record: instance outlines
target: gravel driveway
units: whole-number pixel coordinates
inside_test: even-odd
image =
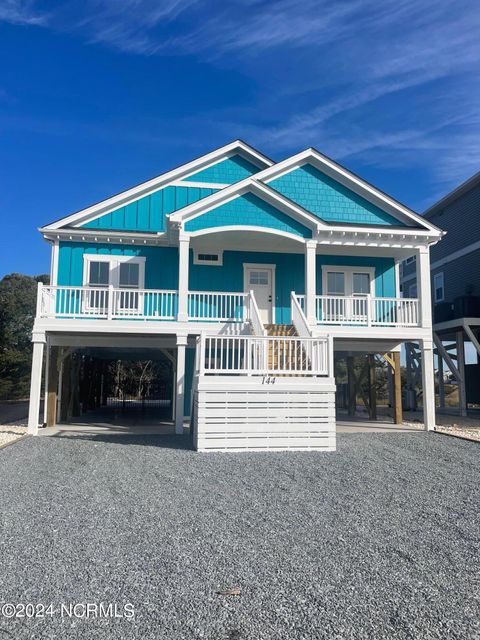
[[[53,603],[55,613],[44,618],[0,620],[0,638],[102,638],[178,640],[203,638],[208,640],[345,639],[470,639],[479,638],[479,445],[434,433],[340,435],[337,453],[198,454],[178,447],[178,439],[166,437],[125,437],[107,439],[29,438],[0,451],[0,519],[0,603]],[[125,615],[124,603],[134,604],[135,619],[86,616],[85,609],[78,608],[77,618],[59,614],[60,604],[117,603],[117,615]],[[241,596],[221,596],[215,592],[227,587],[241,587]]]

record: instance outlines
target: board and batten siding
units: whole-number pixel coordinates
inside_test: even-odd
[[[189,281],[189,289],[193,291],[215,291],[244,292],[244,263],[265,264],[275,264],[275,322],[288,324],[291,322],[290,299],[291,290],[301,295],[305,293],[304,277],[305,261],[304,254],[264,252],[232,251],[223,251],[223,265],[199,265],[193,263],[193,250],[190,254]],[[91,254],[129,256],[145,256],[145,289],[178,289],[178,247],[135,247],[112,244],[61,242],[59,251],[58,284],[65,286],[81,286],[83,282],[84,254]],[[373,267],[375,271],[375,294],[380,297],[395,296],[395,272],[393,259],[344,256],[317,256],[317,294],[322,294],[322,265]]]
[[[166,228],[166,216],[173,212],[208,196],[219,189],[192,187],[168,186],[149,195],[139,199],[125,206],[118,208],[91,221],[82,225],[83,228],[146,232],[164,232]]]
[[[60,242],[59,251],[58,276],[58,284],[65,286],[82,286],[83,280],[84,254],[98,255],[138,256],[145,257],[145,288],[150,289],[178,289],[178,247],[135,247],[119,245],[96,243],[90,244],[86,243]]]

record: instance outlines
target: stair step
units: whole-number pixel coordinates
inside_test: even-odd
[[[281,337],[296,336],[297,334],[294,326],[290,324],[291,325],[283,324],[268,324],[264,326],[269,336],[276,337]]]

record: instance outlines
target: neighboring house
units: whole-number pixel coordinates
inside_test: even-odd
[[[312,148],[277,163],[239,140],[189,163],[40,229],[52,248],[51,286],[39,286],[37,315],[34,327],[29,432],[38,432],[43,350],[47,344],[46,385],[46,423],[55,424],[58,394],[74,394],[80,382],[72,366],[67,377],[60,364],[61,358],[79,349],[162,353],[173,360],[175,368],[174,404],[176,433],[183,433],[184,417],[190,415],[197,449],[335,449],[335,386],[333,362],[336,353],[397,353],[406,340],[420,343],[424,360],[425,426],[434,428],[434,394],[429,247],[442,237],[439,228]],[[417,297],[402,299],[399,292],[398,263],[415,255],[420,284]]]
[[[468,403],[480,404],[480,369],[478,364],[465,365],[464,340],[470,341],[480,356],[478,333],[480,326],[480,171],[425,211],[424,216],[426,220],[441,227],[447,234],[443,241],[431,248],[431,279],[434,325],[434,337],[438,352],[439,392],[441,408],[445,405],[444,384],[444,363],[450,369],[459,386],[459,397],[460,413],[465,414]],[[410,297],[416,293],[417,281],[413,257],[403,263],[401,280],[403,294]]]

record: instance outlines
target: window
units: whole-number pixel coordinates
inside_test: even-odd
[[[194,251],[194,264],[209,265],[221,266],[223,263],[223,254],[224,253],[220,252]]]
[[[353,295],[368,295],[370,292],[370,275],[367,273],[353,273],[352,291]]]
[[[339,296],[365,296],[373,294],[374,268],[366,267],[329,267],[322,267],[323,278],[322,289],[326,295]]]
[[[94,261],[89,261],[88,282],[89,286],[108,286],[109,282],[109,278],[110,266],[108,262]]]
[[[345,274],[342,272],[327,272],[327,293],[335,295],[345,295]]]
[[[408,257],[405,262],[406,264],[410,264],[416,261],[416,255],[414,255],[409,257]]]
[[[417,284],[413,284],[410,286],[409,293],[410,298],[416,298],[417,296]]]
[[[139,288],[139,263],[128,262],[126,263],[121,263],[119,266],[119,284],[120,288]]]
[[[253,270],[248,273],[250,274],[249,281],[249,285],[269,285],[269,271],[253,271]]]
[[[438,303],[444,301],[445,297],[444,292],[444,274],[445,273],[441,272],[434,275],[434,280],[433,278],[434,286],[434,302]]]
[[[92,288],[86,295],[83,304],[85,310],[102,314],[106,314],[109,309],[109,299],[110,293],[107,289],[110,285],[117,289],[124,289],[119,293],[115,293],[111,305],[114,313],[121,310],[139,311],[142,306],[141,294],[138,290],[144,287],[145,258],[136,256],[95,255],[87,253],[84,257],[84,284]]]

